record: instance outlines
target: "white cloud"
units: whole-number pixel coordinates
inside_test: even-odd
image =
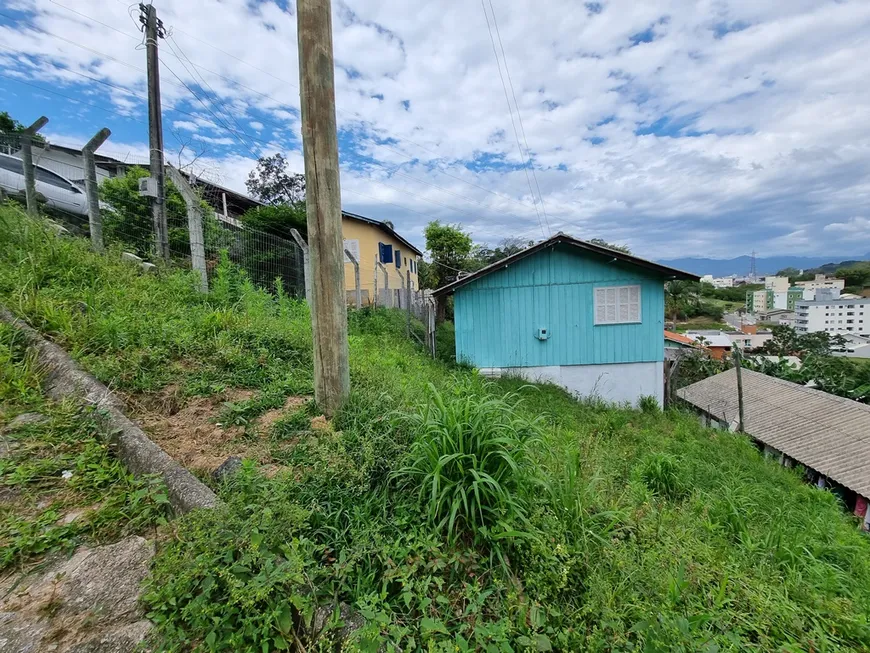
[[[641,255],[740,255],[754,248],[760,253],[834,253],[859,241],[867,218],[858,218],[870,200],[870,92],[870,4],[864,0],[841,1],[805,0],[654,0],[609,0],[598,14],[571,0],[494,2],[501,37],[528,145],[533,153],[536,179],[526,179],[482,7],[458,0],[416,5],[390,0],[357,0],[351,5],[335,1],[333,19],[344,200],[350,208],[394,221],[399,229],[422,244],[422,227],[431,217],[466,224],[478,239],[541,235],[540,222],[582,236],[626,242]],[[209,164],[239,191],[256,155],[282,150],[302,172],[295,16],[272,1],[204,0],[157,8],[172,37],[162,42],[163,100],[174,129],[197,133],[211,147]],[[88,89],[108,93],[112,109],[146,123],[144,59],[137,27],[121,3],[78,0],[74,10],[110,25],[106,28],[49,0],[17,0],[22,8],[38,11],[28,22],[63,39],[21,26],[0,26],[0,68],[45,86],[61,86],[70,94]],[[198,92],[208,109],[192,97],[173,73]],[[547,215],[532,201],[539,185]],[[125,90],[89,83],[84,74]],[[236,145],[239,131],[247,132],[246,145]]]

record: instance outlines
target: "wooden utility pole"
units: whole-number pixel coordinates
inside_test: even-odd
[[[297,15],[302,129],[307,195],[307,221],[312,277],[312,299],[311,306],[314,347],[314,369],[315,401],[327,416],[333,416],[349,395],[350,388],[346,297],[344,278],[344,260],[335,101],[331,8],[330,0],[297,0]]]
[[[38,205],[36,196],[35,177],[35,173],[32,155],[32,146],[33,138],[39,130],[49,122],[48,117],[42,116],[29,127],[22,132],[20,138],[22,153],[22,161],[25,184],[25,188],[26,210],[29,215],[34,216],[38,215]]]
[[[738,432],[744,432],[744,402],[742,378],[741,357],[739,348],[735,343],[733,350],[733,355],[735,366],[737,382],[738,404]]]
[[[101,217],[99,204],[98,185],[94,152],[110,137],[111,133],[108,128],[101,128],[88,142],[82,149],[85,172],[85,186],[88,203],[89,231],[93,250],[100,252],[104,250],[104,243]]]
[[[156,197],[152,197],[152,215],[157,254],[165,260],[169,259],[168,227],[166,214],[162,114],[160,92],[158,38],[164,38],[165,34],[162,22],[158,19],[156,8],[152,5],[140,4],[140,22],[144,25],[147,57],[147,74],[149,121],[150,175],[156,182]]]

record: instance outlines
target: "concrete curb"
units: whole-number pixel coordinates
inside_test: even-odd
[[[0,320],[20,331],[37,353],[39,363],[44,367],[46,376],[46,391],[49,397],[56,399],[75,397],[98,408],[97,415],[108,441],[116,445],[119,458],[134,475],[157,474],[161,475],[167,487],[171,504],[176,511],[182,514],[197,508],[214,508],[218,503],[217,495],[167,454],[144,433],[141,428],[122,412],[123,402],[103,384],[91,375],[80,368],[62,348],[42,337],[38,332],[16,317],[4,307],[0,306]]]

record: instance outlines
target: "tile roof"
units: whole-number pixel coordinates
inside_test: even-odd
[[[666,330],[664,330],[664,338],[671,341],[690,346],[697,346],[697,343],[691,338],[679,333]]]
[[[744,408],[745,417],[744,430],[753,437],[865,497],[870,497],[870,406],[749,370],[743,370]],[[732,369],[678,390],[677,395],[708,414],[729,424],[737,420],[738,408],[736,371]]]

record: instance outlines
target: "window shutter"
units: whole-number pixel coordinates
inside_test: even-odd
[[[603,288],[599,288],[595,290],[595,323],[604,323],[606,320],[606,290]]]
[[[401,267],[401,251],[397,249],[396,251],[395,249],[395,267],[398,269],[402,268]]]
[[[379,249],[380,259],[381,263],[393,263],[393,256],[392,245],[383,243],[379,243]]]

